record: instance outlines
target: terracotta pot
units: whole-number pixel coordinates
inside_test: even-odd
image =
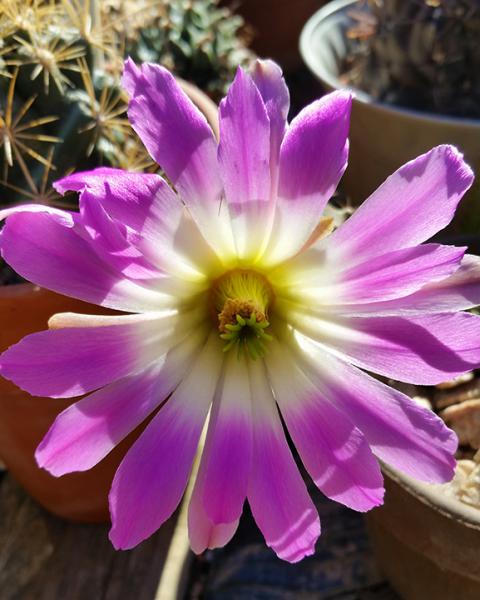
[[[401,165],[436,145],[444,143],[454,144],[465,154],[465,158],[476,172],[480,174],[480,120],[449,117],[412,110],[375,101],[370,95],[354,88],[355,96],[353,105],[350,134],[350,150],[349,165],[341,185],[356,205],[362,202],[389,175]],[[344,87],[340,80],[342,63],[347,51],[347,39],[345,33],[354,22],[349,14],[356,0],[335,0],[316,13],[305,25],[300,40],[300,48],[304,61],[327,91]],[[477,233],[480,227],[480,177],[464,199],[449,231],[457,233]]]
[[[120,447],[91,471],[54,478],[44,470],[38,468],[34,459],[34,451],[58,413],[74,401],[72,400],[33,397],[6,380],[0,377],[0,456],[10,472],[39,503],[55,514],[77,520],[94,521],[108,520],[107,496],[111,481],[125,448]],[[67,311],[90,313],[108,312],[97,307],[53,293],[30,284],[19,284],[0,287],[0,351],[4,350],[27,334],[46,329],[48,318],[54,313]]]
[[[0,377],[0,457],[10,472],[27,491],[34,498],[49,511],[59,516],[78,521],[108,521],[108,492],[115,472],[126,451],[141,431],[141,427],[134,432],[107,456],[99,465],[84,473],[75,473],[54,478],[44,470],[38,468],[34,459],[34,451],[59,412],[78,399],[68,400],[33,397],[18,388],[10,382]],[[19,284],[0,287],[0,351],[4,350],[28,334],[45,329],[50,316],[58,312],[76,312],[90,314],[113,314],[113,311],[62,296],[29,284]],[[179,79],[181,87],[204,114],[218,138],[218,111],[213,101],[196,87]]]
[[[235,12],[240,13],[252,30],[253,38],[250,46],[260,57],[271,58],[277,61],[286,70],[293,69],[301,65],[301,58],[298,48],[298,38],[305,21],[317,10],[326,3],[326,0],[297,0],[293,3],[289,0],[242,0],[235,2],[231,0],[222,0],[222,4],[234,7]]]
[[[390,468],[384,470],[386,491],[385,504],[367,514],[367,523],[372,538],[377,559],[382,569],[400,596],[406,600],[478,600],[480,596],[480,511],[444,494],[440,486],[422,484]]]

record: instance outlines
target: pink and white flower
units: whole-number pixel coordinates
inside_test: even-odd
[[[220,140],[218,144],[207,122],[163,67],[146,63],[140,68],[127,60],[123,82],[130,96],[129,119],[153,158],[161,164],[174,190],[159,175],[130,173],[108,168],[73,174],[55,183],[58,190],[80,192],[79,214],[30,205],[4,211],[0,245],[3,258],[26,279],[60,293],[121,311],[118,316],[54,315],[49,330],[27,336],[0,356],[0,373],[32,394],[63,398],[87,395],[59,415],[36,452],[37,463],[56,476],[92,468],[138,425],[154,415],[117,470],[110,493],[111,539],[116,548],[131,548],[155,532],[177,507],[185,488],[202,431],[210,410],[206,440],[189,510],[190,543],[196,552],[225,544],[234,535],[246,498],[268,545],[282,558],[293,562],[313,553],[320,530],[319,518],[287,443],[281,416],[308,472],[325,495],[361,512],[382,504],[384,491],[378,458],[423,482],[443,482],[452,478],[457,439],[434,414],[362,370],[417,384],[435,384],[480,365],[480,319],[462,311],[480,303],[480,266],[478,258],[464,254],[466,249],[425,242],[450,222],[458,204],[474,177],[455,147],[440,146],[399,168],[336,232],[322,214],[347,165],[351,94],[336,91],[309,105],[288,125],[289,95],[279,67],[269,61],[258,61],[251,75],[240,69],[220,109]]]

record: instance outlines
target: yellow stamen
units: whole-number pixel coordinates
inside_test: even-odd
[[[268,311],[274,300],[274,295],[270,284],[264,276],[256,272],[244,269],[235,269],[226,273],[216,280],[211,290],[211,305],[221,337],[226,342],[224,352],[236,347],[238,352],[247,352],[250,357],[254,359],[264,356],[266,351],[265,342],[272,338],[264,331],[269,327]]]

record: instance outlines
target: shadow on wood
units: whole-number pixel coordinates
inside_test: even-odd
[[[69,523],[49,514],[25,494],[17,483],[8,475],[4,475],[0,483],[0,600],[54,600],[58,599],[75,600],[154,600],[175,524],[176,514],[153,536],[134,550],[116,553],[108,539],[109,525]]]

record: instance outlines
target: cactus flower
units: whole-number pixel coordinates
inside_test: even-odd
[[[130,97],[128,118],[153,158],[162,166],[172,187],[160,176],[103,168],[69,175],[54,185],[59,192],[79,191],[79,214],[34,205],[5,210],[0,245],[3,258],[23,277],[50,290],[120,311],[113,315],[56,314],[50,319],[49,330],[29,335],[0,356],[0,373],[33,395],[64,398],[84,396],[58,416],[35,453],[38,464],[56,476],[92,468],[141,423],[147,424],[118,467],[110,492],[111,541],[117,549],[132,548],[157,530],[173,513],[184,493],[204,425],[209,422],[189,508],[190,543],[195,552],[224,545],[234,534],[246,499],[268,545],[282,558],[293,563],[313,553],[320,530],[319,518],[286,438],[285,427],[309,475],[325,496],[361,512],[382,504],[384,491],[379,459],[413,477],[429,482],[445,482],[453,476],[457,438],[434,414],[365,371],[413,384],[436,384],[480,365],[480,317],[462,311],[480,303],[480,262],[464,249],[426,241],[448,224],[474,176],[455,147],[439,146],[401,167],[337,230],[322,214],[347,165],[350,93],[337,91],[312,103],[288,124],[289,95],[279,67],[270,61],[258,61],[250,74],[240,68],[219,110],[220,141],[165,68],[151,63],[138,67],[129,59],[122,79]]]

